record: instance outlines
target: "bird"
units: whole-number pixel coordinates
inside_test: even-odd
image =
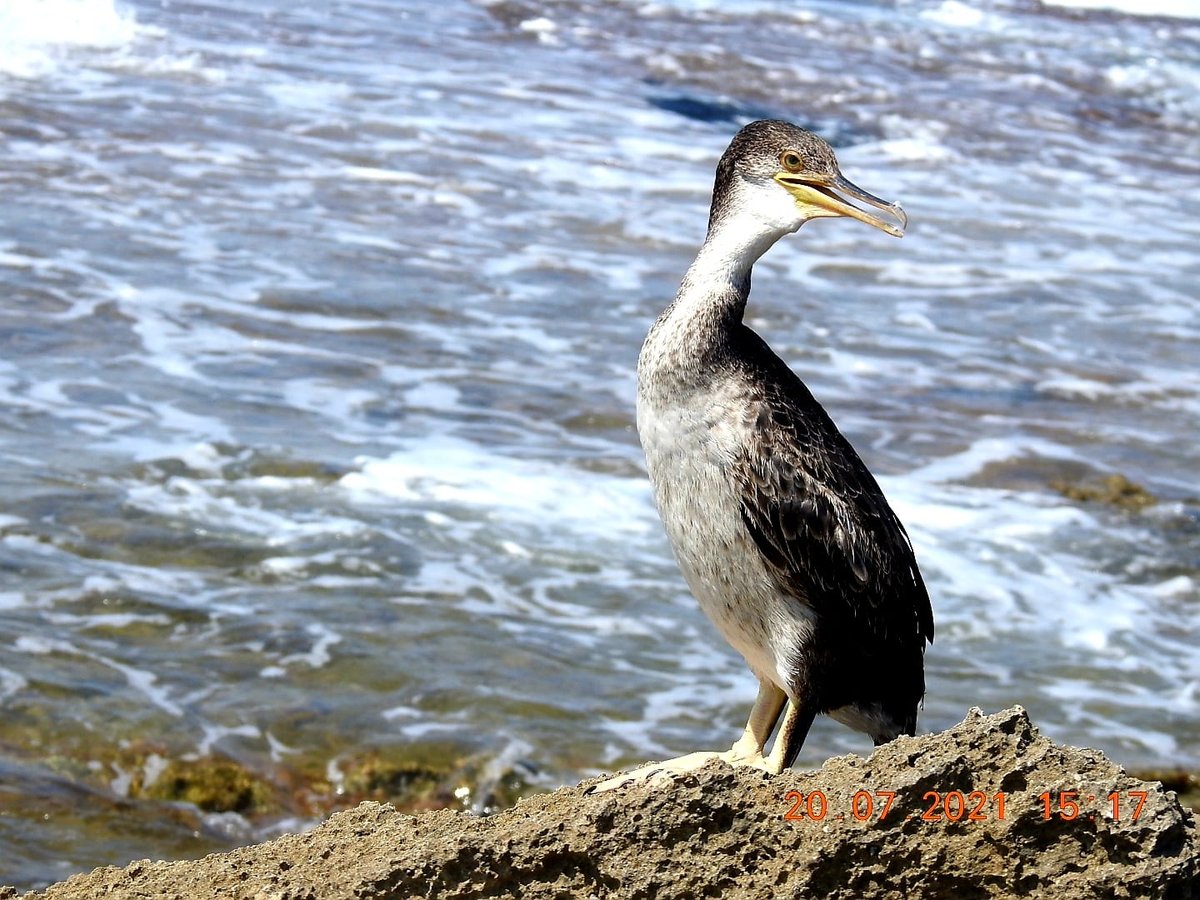
[[[783,120],[759,120],[738,131],[717,164],[707,234],[674,299],[651,326],[638,359],[637,425],[654,499],[679,568],[699,606],[758,679],[759,690],[744,732],[728,751],[693,753],[610,778],[598,786],[599,791],[692,771],[715,759],[776,774],[792,765],[816,716],[822,713],[871,737],[876,746],[915,731],[918,708],[925,694],[924,654],[935,633],[931,604],[908,534],[865,464],[800,378],[744,321],[753,264],[777,242],[814,218],[848,217],[900,238],[909,223],[903,209],[859,188],[842,175],[831,146],[816,134]],[[769,757],[765,746],[779,724]]]

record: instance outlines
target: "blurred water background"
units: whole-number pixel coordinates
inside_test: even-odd
[[[686,595],[650,501],[633,423],[634,363],[645,329],[672,295],[703,234],[714,162],[735,129],[753,117],[783,117],[817,129],[834,143],[850,179],[906,207],[913,225],[901,242],[847,220],[817,222],[775,248],[757,268],[750,321],[808,382],[876,472],[913,537],[938,617],[921,729],[942,730],[976,704],[990,711],[1021,702],[1053,739],[1100,748],[1128,766],[1200,769],[1200,504],[1195,476],[1200,466],[1200,11],[1192,0],[1039,3],[1035,0],[738,0],[540,0],[295,3],[269,0],[0,0],[0,882],[33,887],[97,864],[209,852],[305,825],[341,802],[432,778],[433,796],[478,809],[618,766],[732,742],[753,700],[755,681]],[[800,765],[870,748],[867,739],[825,720],[811,732]],[[206,765],[226,780],[227,802],[189,793]]]

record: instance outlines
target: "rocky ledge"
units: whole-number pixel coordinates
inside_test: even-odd
[[[524,898],[653,897],[992,898],[1028,897],[1200,899],[1200,837],[1193,814],[1159,783],[1138,781],[1098,752],[1059,746],[1040,735],[1023,710],[1017,707],[990,716],[972,710],[963,722],[943,733],[895,740],[867,757],[833,757],[818,771],[774,776],[717,763],[663,785],[640,784],[614,792],[589,794],[590,782],[532,798],[487,819],[445,810],[408,817],[372,802],[335,815],[311,832],[192,861],[142,862],[74,877],[24,900],[91,898],[310,900],[349,898],[520,896]],[[17,896],[13,890],[0,888],[0,900]]]

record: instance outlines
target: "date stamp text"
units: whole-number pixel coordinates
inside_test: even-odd
[[[846,820],[884,822],[888,817],[935,822],[971,822],[1004,820],[1012,808],[1008,794],[1003,791],[927,791],[923,796],[921,809],[906,811],[896,809],[896,791],[863,789],[853,794],[848,802],[833,800],[823,791],[789,791],[783,796],[787,808],[782,817],[788,821],[805,821]],[[1079,791],[1066,790],[1057,792],[1046,791],[1037,796],[1035,809],[1044,820],[1071,821],[1082,818],[1093,820],[1102,815],[1114,822],[1136,822],[1142,811],[1149,792],[1134,790],[1110,792],[1106,795],[1086,794]]]

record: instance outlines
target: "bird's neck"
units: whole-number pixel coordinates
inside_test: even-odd
[[[751,271],[754,264],[784,233],[765,230],[760,221],[734,214],[713,218],[706,238],[696,258],[683,279],[674,301],[659,319],[655,329],[658,338],[670,343],[677,352],[700,354],[706,347],[723,343],[729,332],[741,324],[751,284]]]

